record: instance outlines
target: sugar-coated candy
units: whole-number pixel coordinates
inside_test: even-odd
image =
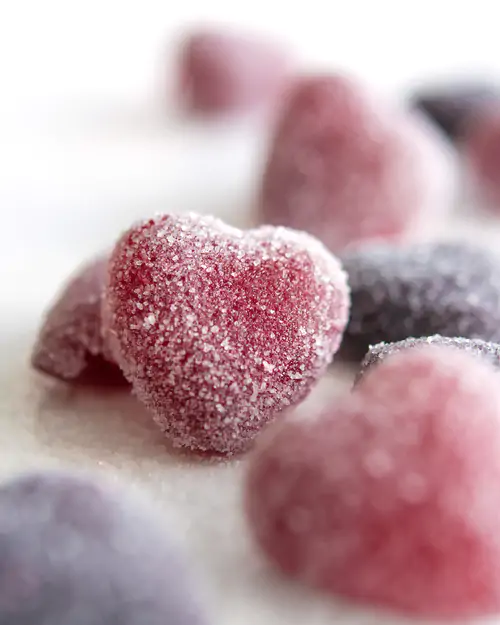
[[[486,108],[469,123],[462,139],[460,146],[467,174],[467,181],[470,187],[471,194],[483,207],[496,212],[500,211],[500,98],[497,103]]]
[[[288,226],[309,232],[318,237],[331,250],[338,251],[352,244],[376,239],[396,240],[420,237],[433,228],[450,207],[453,196],[453,172],[447,147],[439,135],[424,118],[383,104],[352,79],[333,75],[306,77],[296,80],[290,88],[270,149],[257,208],[259,220],[264,223]]]
[[[342,258],[349,280],[352,296],[351,314],[343,345],[344,351],[351,357],[361,359],[370,346],[382,342],[396,342],[411,337],[431,336],[435,334],[451,337],[477,338],[500,343],[500,261],[495,255],[476,245],[463,242],[443,242],[439,243],[416,244],[412,246],[371,245],[344,254]]]
[[[381,363],[387,358],[405,350],[418,347],[423,347],[427,345],[440,346],[456,349],[463,351],[480,358],[484,359],[497,369],[500,369],[500,344],[484,341],[480,339],[471,339],[456,337],[445,337],[438,335],[433,336],[403,339],[405,340],[392,343],[387,343],[383,342],[369,348],[369,349],[362,362],[356,378],[356,383],[373,368],[372,367]]]
[[[107,257],[101,257],[84,266],[72,276],[48,312],[41,328],[33,351],[31,360],[33,367],[54,377],[69,381],[80,381],[104,384],[124,384],[125,380],[115,363],[111,361],[106,351],[101,332],[101,298],[107,266]]]
[[[262,550],[282,572],[309,585],[355,601],[418,616],[461,619],[500,612],[500,539],[498,528],[500,481],[500,392],[497,372],[488,364],[467,353],[444,347],[429,346],[406,350],[389,357],[365,375],[353,393],[337,401],[315,418],[285,421],[272,427],[261,438],[252,458],[247,479],[245,504],[251,529]]]
[[[345,275],[338,261],[313,236],[281,228],[265,227],[245,232],[226,225],[218,219],[191,214],[182,216],[165,215],[136,225],[122,236],[112,253],[103,311],[104,322],[112,352],[138,396],[152,412],[155,420],[173,444],[198,450],[231,453],[244,450],[266,422],[278,413],[302,400],[325,370],[337,349],[347,320],[349,299]]]
[[[230,32],[205,30],[193,33],[186,37],[181,47],[179,62],[179,96],[183,107],[196,113],[210,116],[232,114],[256,109],[275,104],[288,79],[291,66],[291,62],[285,50],[278,45],[257,37]]]
[[[500,90],[492,84],[477,82],[458,82],[418,90],[411,96],[411,105],[421,111],[437,124],[441,129],[451,140],[456,141],[461,139],[467,126],[474,117],[481,113],[482,109],[496,103],[500,103]]]
[[[205,622],[200,615],[197,600],[192,597],[190,583],[182,561],[165,536],[163,524],[139,501],[118,489],[75,475],[42,472],[18,477],[0,486],[0,625],[200,625]]]

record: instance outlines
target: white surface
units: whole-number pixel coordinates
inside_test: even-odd
[[[0,208],[2,220],[0,322],[0,474],[5,476],[22,469],[57,464],[107,472],[148,489],[165,509],[166,520],[185,545],[199,577],[214,623],[221,625],[325,625],[331,623],[392,623],[385,615],[363,613],[286,582],[270,571],[254,552],[243,523],[240,505],[242,463],[212,464],[191,462],[171,454],[141,408],[127,394],[97,395],[49,381],[29,370],[27,358],[41,314],[62,281],[79,262],[110,243],[134,219],[156,211],[196,210],[221,214],[236,224],[246,220],[265,139],[264,130],[246,121],[231,129],[177,121],[165,113],[162,97],[164,53],[185,21],[210,18],[274,34],[294,45],[304,65],[349,68],[383,90],[394,92],[422,76],[464,70],[489,73],[499,70],[496,2],[455,0],[314,2],[301,3],[281,2],[252,3],[136,0],[41,1],[5,0],[0,5]],[[463,225],[462,232],[478,233],[495,245],[500,238],[495,220]],[[331,392],[331,378],[322,385]]]

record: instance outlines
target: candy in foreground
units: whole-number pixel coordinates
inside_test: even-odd
[[[500,262],[496,256],[477,246],[459,242],[449,242],[434,244],[418,244],[411,246],[372,245],[345,254],[342,258],[349,280],[352,296],[352,309],[343,347],[350,357],[361,359],[370,346],[383,342],[396,342],[411,337],[431,336],[435,334],[450,337],[476,338],[496,342],[500,342]]]
[[[281,228],[266,227],[245,232],[228,226],[217,219],[195,215],[179,216],[166,215],[134,226],[119,240],[112,254],[104,307],[104,322],[113,354],[138,396],[153,413],[154,419],[175,445],[199,450],[232,453],[244,450],[263,426],[274,416],[303,399],[326,369],[338,348],[348,315],[349,298],[345,275],[338,261],[312,236]]]
[[[264,435],[251,463],[246,489],[246,507],[252,531],[268,558],[286,574],[305,583],[349,599],[422,617],[466,618],[500,611],[500,541],[498,530],[500,479],[500,394],[497,374],[493,368],[467,353],[446,347],[413,348],[390,357],[364,376],[356,391],[312,420],[283,422]]]
[[[0,488],[0,625],[200,625],[204,623],[192,598],[185,572],[176,552],[167,541],[162,524],[141,508],[141,503],[127,497],[122,493],[79,477],[62,474],[36,473],[3,484]]]
[[[464,135],[460,146],[463,153],[468,176],[468,181],[471,187],[471,193],[483,207],[497,212],[500,210],[500,100],[495,104],[485,109],[470,122]]]
[[[271,105],[276,102],[288,78],[290,65],[287,53],[277,45],[254,37],[229,32],[202,31],[193,33],[184,40],[180,53],[179,64],[181,105],[187,109],[208,116],[234,114]]]
[[[476,83],[466,83],[448,84],[415,92],[411,99],[412,106],[420,110],[437,124],[446,135],[453,141],[461,139],[469,123],[486,107],[496,103],[500,103],[500,91],[491,84],[474,82]]]
[[[455,337],[445,337],[438,335],[416,338],[410,338],[393,343],[380,343],[370,348],[362,361],[356,380],[358,382],[375,366],[385,361],[385,359],[398,353],[409,349],[428,346],[440,346],[464,351],[473,356],[483,359],[492,365],[495,369],[500,369],[500,344],[489,342],[478,339],[470,339]]]
[[[38,370],[57,378],[68,381],[89,382],[104,384],[124,384],[125,381],[117,366],[104,356],[104,346],[101,334],[101,298],[107,266],[107,258],[102,257],[95,260],[80,269],[68,282],[47,314],[38,335],[31,359],[32,365]]]
[[[397,240],[418,237],[432,229],[449,208],[453,197],[453,179],[450,157],[442,140],[424,119],[384,105],[373,98],[356,82],[345,77],[333,75],[301,78],[291,87],[272,144],[264,174],[258,209],[261,222],[287,226],[311,232],[336,252],[349,245],[374,239]]]

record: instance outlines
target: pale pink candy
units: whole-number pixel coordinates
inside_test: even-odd
[[[500,507],[500,405],[499,374],[487,363],[467,353],[444,347],[415,347],[388,357],[364,374],[355,392],[331,405],[315,419],[286,421],[265,435],[252,460],[246,486],[246,507],[252,531],[266,555],[285,573],[308,584],[351,599],[427,617],[466,618],[500,611],[500,535],[498,531],[498,511]]]
[[[179,62],[180,83],[179,87],[181,103],[185,108],[204,115],[232,114],[268,106],[275,103],[288,79],[291,63],[286,52],[277,45],[255,37],[222,31],[199,31],[187,36],[182,45]]]
[[[261,222],[304,230],[316,236],[334,251],[368,240],[399,240],[427,236],[449,210],[454,196],[454,177],[450,152],[442,139],[423,118],[391,107],[373,97],[354,80],[341,76],[327,75],[306,77],[296,81],[290,89],[271,145],[258,202],[258,217]]]

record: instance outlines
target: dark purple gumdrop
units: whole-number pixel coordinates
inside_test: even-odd
[[[0,487],[0,625],[199,625],[203,623],[190,592],[189,583],[182,563],[168,541],[160,525],[141,503],[115,490],[80,477],[51,473],[39,473],[13,480]]]
[[[349,359],[361,360],[370,346],[383,342],[392,343],[412,337],[424,337],[436,335],[500,342],[500,261],[496,256],[483,249],[465,243],[448,242],[444,243],[420,244],[407,247],[384,245],[367,246],[346,254],[341,259],[348,275],[351,292],[351,316],[344,336],[343,355]]]
[[[470,339],[455,337],[445,337],[438,335],[415,338],[412,337],[401,341],[391,343],[382,342],[369,348],[360,366],[359,372],[356,377],[355,384],[373,367],[381,363],[387,358],[400,352],[417,347],[422,347],[428,345],[453,348],[470,354],[477,357],[485,360],[495,368],[500,370],[500,344],[491,342],[484,341],[480,339]]]
[[[492,85],[477,83],[457,83],[426,90],[418,91],[412,96],[410,101],[412,106],[420,110],[435,122],[444,132],[448,137],[454,141],[461,138],[465,127],[471,118],[483,107],[500,101],[500,89]]]

